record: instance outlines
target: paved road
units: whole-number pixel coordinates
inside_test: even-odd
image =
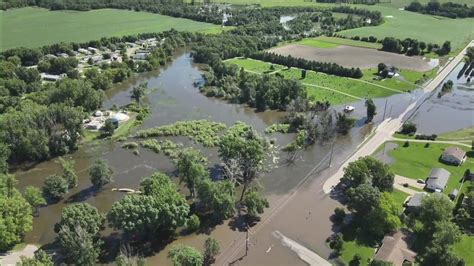
[[[471,41],[465,48],[442,69],[435,78],[426,85],[423,90],[424,94],[407,107],[407,109],[398,117],[394,119],[386,119],[378,126],[373,134],[363,143],[359,149],[342,164],[335,174],[328,179],[323,186],[324,193],[329,193],[340,181],[343,176],[343,169],[351,162],[355,161],[361,157],[367,156],[373,154],[377,148],[385,142],[391,139],[393,134],[401,127],[404,121],[404,117],[411,111],[415,109],[419,100],[428,93],[436,89],[436,88],[463,59],[467,48],[474,45],[474,41]]]

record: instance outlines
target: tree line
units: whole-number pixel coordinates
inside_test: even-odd
[[[272,63],[282,65],[289,67],[295,67],[338,76],[356,78],[361,78],[363,75],[362,71],[358,68],[347,68],[339,65],[335,63],[321,62],[314,61],[301,58],[295,58],[290,55],[286,56],[273,53],[265,52],[257,52],[250,55],[249,57],[254,59]]]
[[[406,54],[410,56],[424,54],[425,52],[429,53],[434,52],[440,56],[448,55],[451,51],[451,45],[450,41],[446,41],[440,46],[437,44],[426,43],[421,41],[421,42],[415,39],[407,38],[403,40],[398,39],[391,37],[385,37],[381,42],[382,46],[381,50],[389,52]]]
[[[417,1],[414,1],[405,7],[405,10],[416,12],[424,14],[428,14],[438,16],[442,16],[451,18],[455,19],[456,18],[463,18],[474,17],[474,6],[469,6],[466,4],[462,4],[458,3],[450,2],[439,3],[438,1],[431,1],[424,5]]]

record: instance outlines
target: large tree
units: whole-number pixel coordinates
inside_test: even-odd
[[[189,213],[189,206],[183,196],[178,193],[176,186],[167,175],[157,172],[151,176],[144,178],[141,184],[140,194],[127,195],[121,200],[113,204],[111,211],[108,214],[108,220],[111,226],[117,229],[120,229],[127,233],[145,236],[150,236],[159,232],[164,232],[168,233],[185,224]]]
[[[61,199],[68,191],[68,181],[63,178],[62,176],[58,175],[50,175],[45,179],[44,184],[43,191],[45,195],[57,200]]]
[[[208,176],[209,174],[204,163],[206,162],[206,160],[199,151],[192,148],[183,150],[179,155],[176,165],[180,179],[180,182],[184,182],[189,190],[192,198],[194,197],[197,183]]]
[[[368,123],[372,122],[373,119],[376,114],[376,106],[373,101],[372,99],[367,99],[365,103],[365,104],[367,108],[367,118],[366,123]]]
[[[243,188],[240,198],[240,202],[243,200],[246,190],[254,179],[257,178],[263,167],[264,161],[267,157],[268,145],[267,141],[260,136],[252,127],[242,123],[238,123],[228,130],[219,143],[219,155],[225,165],[226,172],[228,177],[242,184]]]
[[[373,158],[373,157],[368,156],[360,158],[356,161],[350,163],[344,170],[343,181],[347,182],[354,187],[367,182],[372,183],[373,186],[378,188],[381,191],[390,191],[393,189],[394,175],[390,170],[389,166]]]
[[[167,256],[171,259],[174,266],[199,266],[203,264],[204,260],[203,254],[193,247],[189,246],[181,245],[176,245],[171,248]]]
[[[350,188],[347,192],[347,198],[348,200],[347,205],[350,210],[356,211],[359,217],[364,217],[373,211],[377,208],[379,208],[381,199],[381,195],[380,191],[376,188],[369,184],[365,183],[354,188]]]
[[[450,220],[452,217],[452,211],[454,206],[451,200],[445,195],[441,193],[435,193],[423,198],[421,204],[418,218],[424,226],[423,228],[427,235],[432,235],[433,232],[435,232],[435,226],[437,222],[446,221]]]
[[[262,197],[259,193],[258,189],[255,186],[247,191],[244,197],[244,199],[242,203],[246,208],[247,214],[251,219],[255,219],[258,218],[259,214],[261,214],[264,212],[264,208],[268,208],[269,207],[269,203],[266,198]]]
[[[27,186],[24,192],[24,196],[25,200],[29,203],[32,208],[33,212],[36,213],[38,212],[38,207],[46,205],[47,203],[43,196],[41,191],[39,188],[32,186]]]
[[[66,181],[67,179],[69,189],[73,188],[73,187],[77,186],[78,180],[77,174],[75,173],[74,166],[74,160],[70,160],[64,159],[61,156],[59,159],[63,172],[63,177]]]
[[[69,262],[80,265],[94,265],[100,253],[101,246],[103,242],[100,239],[100,231],[104,229],[105,217],[94,207],[87,203],[80,203],[68,206],[63,211],[60,222],[55,225],[55,230],[58,234],[59,241],[61,245],[62,251]]]
[[[133,87],[131,94],[131,98],[135,99],[136,102],[139,106],[140,104],[142,99],[145,94],[146,89],[147,87],[147,83],[142,83],[138,85],[140,86]]]
[[[113,172],[106,161],[102,159],[97,159],[94,163],[90,169],[89,173],[90,179],[92,184],[97,187],[100,188],[109,183],[113,181],[113,175],[112,177]]]
[[[435,231],[432,237],[431,242],[427,245],[426,250],[420,255],[421,265],[431,266],[458,265],[461,260],[453,251],[452,246],[461,240],[461,233],[457,225],[448,220],[443,220],[435,223]]]
[[[198,188],[198,196],[199,202],[203,207],[209,211],[212,211],[213,217],[218,221],[232,217],[236,213],[235,202],[235,189],[233,184],[231,181],[227,180],[213,182],[213,181],[209,179],[205,179],[199,183]]]
[[[369,233],[370,231],[372,235],[381,237],[386,234],[396,231],[401,225],[401,222],[399,217],[401,213],[397,204],[392,198],[389,193],[385,192],[381,196],[379,206],[373,209],[364,219],[366,222],[366,228]]]
[[[5,251],[14,245],[20,243],[25,233],[32,229],[32,210],[30,205],[14,187],[16,182],[15,178],[11,175],[6,175],[0,174],[0,251]]]

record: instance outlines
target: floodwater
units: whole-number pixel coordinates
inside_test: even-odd
[[[457,130],[468,127],[474,126],[474,80],[468,82],[465,74],[458,78],[458,74],[464,64],[462,61],[448,76],[444,81],[452,80],[454,84],[452,92],[447,93],[438,99],[438,93],[441,90],[442,84],[431,94],[413,116],[411,120],[417,124],[417,132],[421,134],[438,134]]]
[[[260,232],[269,232],[258,239],[254,238],[259,249],[266,249],[272,244],[274,250],[271,256],[265,256],[269,252],[255,253],[256,257],[249,256],[247,262],[253,264],[259,260],[275,264],[301,264],[298,258],[271,236],[272,230],[277,229],[286,236],[298,241],[316,251],[323,257],[329,257],[329,251],[323,240],[333,232],[328,218],[338,202],[323,195],[321,187],[323,182],[335,168],[328,168],[331,155],[331,144],[318,144],[300,153],[296,162],[290,165],[286,163],[284,153],[279,153],[280,160],[269,167],[260,180],[271,206],[264,216],[269,218]],[[270,111],[259,113],[242,105],[232,104],[203,96],[192,84],[201,78],[199,66],[192,63],[189,53],[183,51],[177,55],[174,61],[158,71],[138,75],[108,91],[104,107],[108,108],[114,105],[121,106],[130,102],[130,90],[141,82],[148,82],[148,90],[146,100],[151,105],[152,115],[137,130],[172,123],[180,120],[207,119],[231,125],[238,121],[250,124],[261,133],[269,125],[278,121],[284,116],[284,112]],[[62,209],[69,203],[86,202],[96,206],[101,213],[106,213],[114,202],[120,200],[125,194],[111,191],[113,187],[138,188],[141,178],[159,170],[172,175],[174,168],[172,162],[164,156],[140,149],[140,156],[133,155],[131,151],[122,149],[120,143],[105,140],[82,146],[77,152],[65,157],[75,159],[75,167],[79,177],[79,185],[68,193],[63,200],[40,209],[40,215],[34,219],[33,230],[25,235],[26,243],[47,244],[53,242],[56,235],[53,231],[54,224],[59,220]],[[364,101],[353,104],[356,109],[351,115],[359,120],[348,136],[338,137],[334,145],[332,164],[337,165],[351,153],[371,131],[372,126],[363,124],[365,113]],[[15,173],[21,190],[28,185],[42,187],[44,180],[48,175],[60,173],[59,164],[53,159]],[[419,92],[415,91],[410,94],[393,95],[387,99],[375,99],[378,111],[374,121],[379,124],[383,117],[396,116],[410,104]],[[88,177],[89,166],[97,158],[105,158],[114,170],[114,181],[99,192],[92,190]],[[227,221],[208,232],[220,242],[222,250],[234,250],[239,254],[241,247],[234,246],[236,237],[243,235],[237,230],[231,229]],[[176,242],[192,245],[201,249],[207,235],[203,233],[177,237]],[[210,168],[217,162],[217,149],[206,149],[183,138],[174,138],[173,140],[198,147],[210,160]],[[151,265],[168,264],[166,247],[147,259]],[[274,134],[271,138],[277,138],[277,146],[283,146],[292,140],[293,135]],[[108,228],[102,233],[106,237],[117,234]],[[336,110],[341,111],[344,106],[335,106]]]

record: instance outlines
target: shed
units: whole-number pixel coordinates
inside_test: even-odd
[[[453,200],[456,198],[459,193],[459,190],[457,189],[453,189],[453,190],[449,195],[450,199]]]
[[[445,188],[448,182],[450,176],[450,172],[442,168],[433,168],[430,173],[427,179],[426,184],[426,188],[433,191],[443,191]]]

